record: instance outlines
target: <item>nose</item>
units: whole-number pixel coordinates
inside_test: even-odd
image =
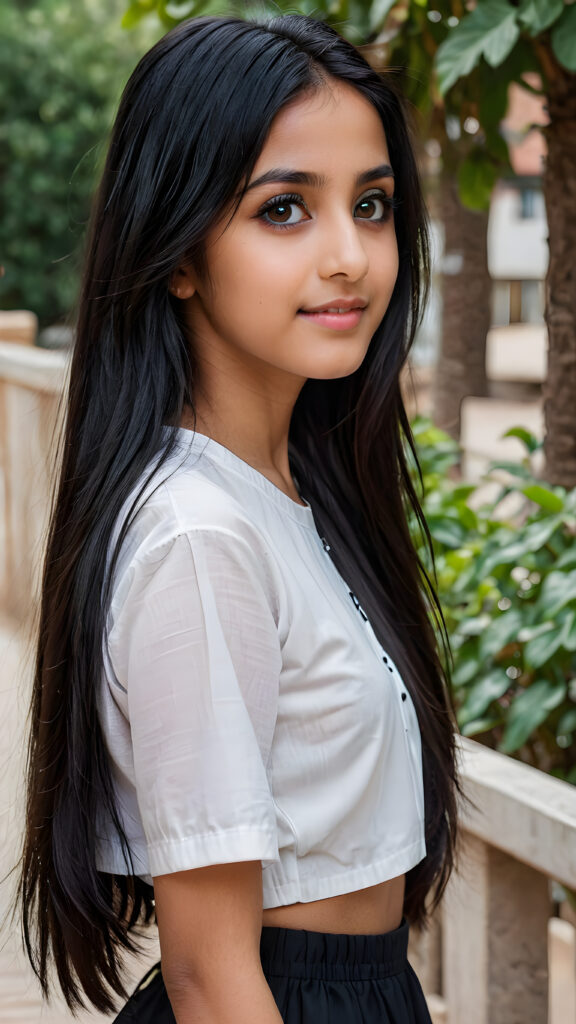
[[[340,275],[352,281],[361,281],[368,271],[369,263],[368,256],[362,240],[358,226],[349,212],[342,212],[333,215],[326,221],[322,231],[320,240],[321,250],[319,257],[318,266],[320,276],[325,279]]]

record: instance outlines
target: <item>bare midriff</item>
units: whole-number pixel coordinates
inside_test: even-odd
[[[293,904],[263,909],[262,926],[277,927],[346,934],[379,934],[396,929],[401,924],[405,882],[405,875],[401,876],[361,890],[311,902]]]

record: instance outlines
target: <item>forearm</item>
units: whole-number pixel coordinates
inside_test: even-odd
[[[203,984],[199,980],[184,979],[168,982],[166,986],[177,1024],[282,1024],[282,1019],[271,991],[262,970],[258,968],[251,972],[228,972]]]

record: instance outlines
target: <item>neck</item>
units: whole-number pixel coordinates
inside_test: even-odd
[[[200,402],[195,403],[195,418],[191,407],[185,407],[180,423],[182,427],[193,430],[211,438],[231,451],[265,476],[291,498],[299,502],[300,498],[291,474],[288,453],[289,416],[284,417],[282,423],[278,420],[273,423],[269,419],[254,417],[233,423],[226,418],[216,416]]]

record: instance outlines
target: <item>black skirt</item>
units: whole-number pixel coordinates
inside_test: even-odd
[[[405,921],[394,931],[375,935],[356,935],[327,933],[274,927],[262,927],[260,953],[263,970],[285,1024],[432,1024],[420,983],[407,959],[408,925]],[[176,1024],[158,963],[142,980],[131,998],[115,1020],[116,1024]]]

